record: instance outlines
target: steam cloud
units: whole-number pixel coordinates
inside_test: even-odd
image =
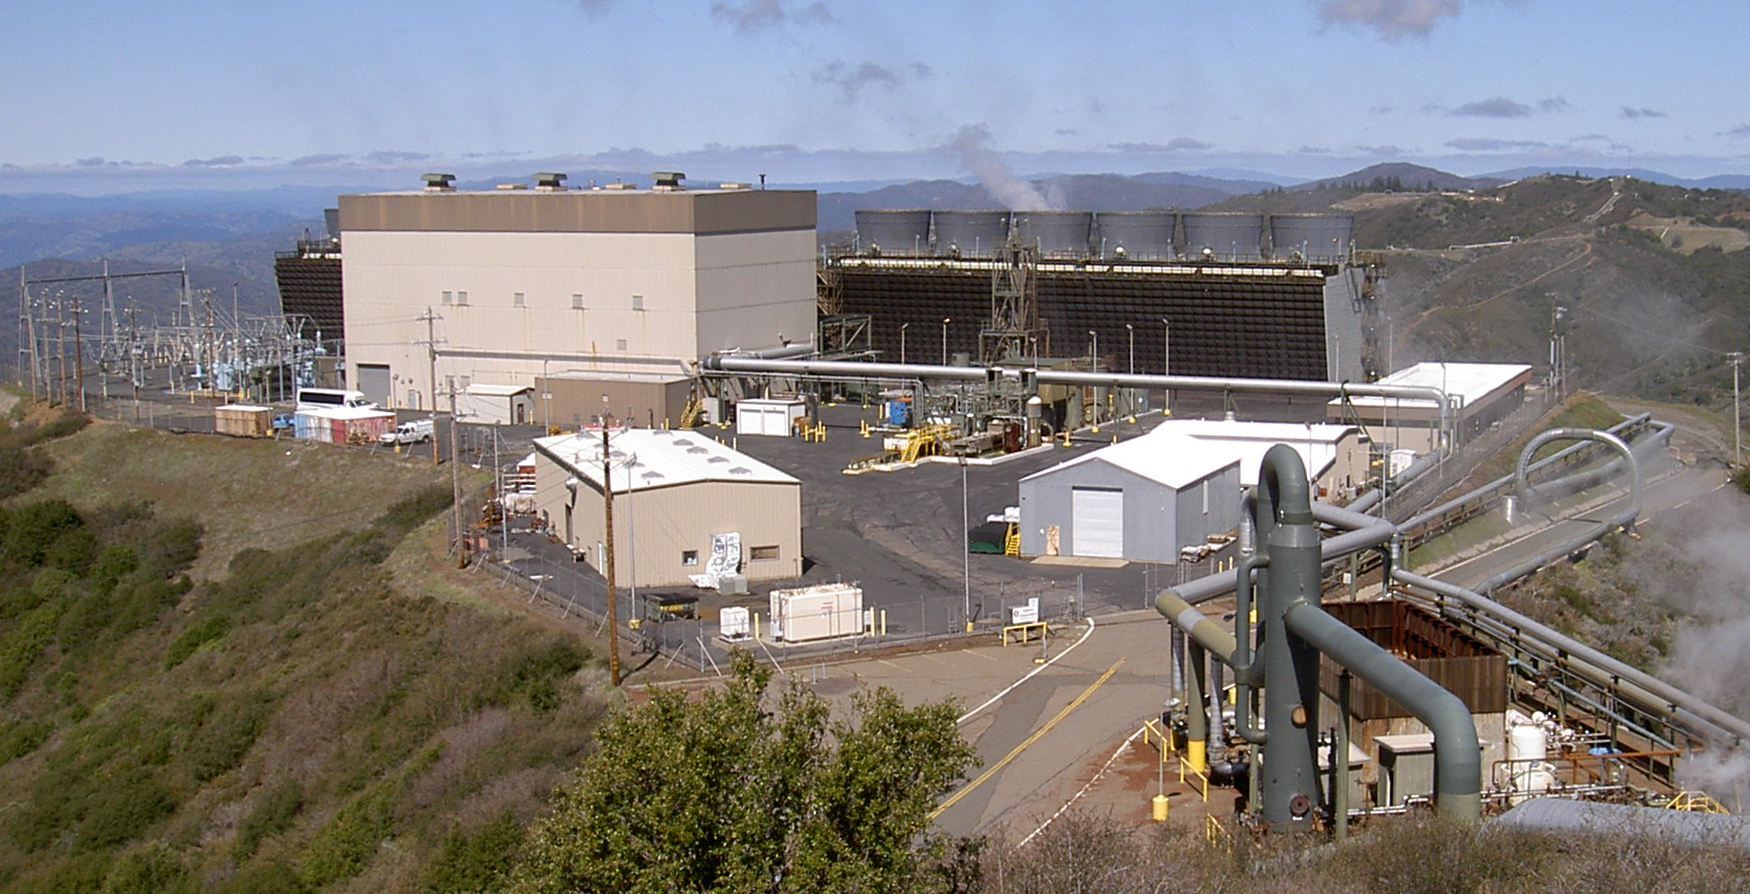
[[[711,14],[730,21],[739,32],[750,32],[787,23],[808,24],[819,24],[833,22],[833,16],[824,2],[815,2],[799,8],[782,0],[746,0],[740,3],[718,0],[711,5]]]
[[[1667,539],[1681,548],[1682,558],[1671,567],[1655,569],[1638,579],[1643,593],[1691,617],[1678,632],[1666,665],[1658,670],[1658,677],[1737,717],[1750,717],[1750,694],[1743,682],[1750,677],[1750,654],[1743,645],[1750,640],[1750,556],[1742,547],[1750,536],[1750,504],[1733,493],[1720,493],[1708,501],[1712,513],[1673,516],[1676,526],[1668,531]],[[1704,789],[1721,800],[1738,801],[1750,776],[1750,754],[1720,751],[1685,758],[1681,765],[1681,781],[1688,787]]]
[[[1455,0],[1323,0],[1319,9],[1319,16],[1326,24],[1353,25],[1374,29],[1385,40],[1397,40],[1407,36],[1426,36],[1442,19],[1455,16],[1460,12],[1460,3]]]
[[[982,187],[1010,210],[1062,210],[1062,202],[1056,197],[1049,197],[1032,184],[1017,177],[994,151],[989,130],[983,124],[963,126],[950,144],[959,154],[963,162],[979,179]]]

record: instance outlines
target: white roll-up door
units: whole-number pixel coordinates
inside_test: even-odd
[[[1071,553],[1076,556],[1122,558],[1123,554],[1123,490],[1112,489],[1074,488],[1072,492]]]

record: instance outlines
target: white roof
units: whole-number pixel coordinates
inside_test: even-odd
[[[1310,479],[1316,479],[1336,462],[1338,443],[1357,430],[1354,426],[1324,423],[1311,424],[1225,420],[1166,420],[1152,430],[1147,437],[1192,438],[1216,448],[1240,463],[1240,484],[1249,487],[1257,484],[1262,460],[1269,448],[1278,443],[1286,444],[1299,453]]]
[[[308,408],[297,411],[296,415],[331,420],[354,420],[374,418],[392,418],[396,415],[392,412],[381,410],[373,405],[366,407],[334,407]]]
[[[1440,389],[1456,400],[1460,406],[1469,406],[1532,369],[1526,364],[1439,362],[1425,361],[1395,372],[1374,384],[1409,386]],[[1395,398],[1372,396],[1353,396],[1348,399],[1353,405],[1379,407],[1438,407],[1437,401],[1432,398]],[[1330,405],[1340,405],[1341,398],[1330,401]]]
[[[698,432],[651,429],[610,429],[609,450],[613,492],[618,493],[710,481],[798,484],[798,479]],[[536,451],[556,460],[576,475],[600,487],[602,479],[601,428],[586,428],[576,433],[535,439]]]
[[[1176,489],[1182,489],[1224,469],[1238,461],[1231,455],[1196,438],[1140,437],[1099,449],[1023,478],[1027,481],[1088,462],[1099,461],[1121,468],[1148,479]]]
[[[491,397],[511,397],[524,392],[532,392],[533,387],[528,385],[518,385],[477,383],[469,385],[466,389],[466,393],[472,396]]]

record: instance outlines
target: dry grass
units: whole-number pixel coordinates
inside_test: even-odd
[[[1653,234],[1665,246],[1686,255],[1705,247],[1716,247],[1726,252],[1738,251],[1750,247],[1750,234],[1742,229],[1701,225],[1691,218],[1667,217],[1662,218],[1643,213],[1628,219],[1627,225]]]
[[[340,530],[361,528],[376,517],[384,507],[429,485],[448,481],[449,469],[379,453],[290,440],[249,440],[210,435],[176,435],[100,420],[74,436],[47,445],[60,471],[30,498],[64,498],[83,511],[105,505],[144,500],[155,504],[159,517],[197,517],[205,527],[202,555],[191,573],[194,578],[224,579],[232,556],[247,547],[274,549],[301,544]],[[464,470],[471,484],[480,473]]]

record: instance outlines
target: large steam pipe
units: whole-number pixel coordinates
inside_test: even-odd
[[[1449,436],[1451,401],[1444,390],[1427,386],[1382,385],[1296,380],[1157,375],[1036,369],[1038,383],[1047,384],[1177,390],[1194,390],[1340,397],[1350,395],[1437,401],[1439,407],[1440,431]],[[997,367],[958,366],[823,360],[791,360],[711,355],[700,360],[701,369],[710,372],[756,373],[877,379],[882,378],[978,382],[1013,370]]]
[[[1750,724],[1666,683],[1470,589],[1399,569],[1393,570],[1393,579],[1416,589],[1454,599],[1489,615],[1546,645],[1569,663],[1580,665],[1579,670],[1593,669],[1590,675],[1597,684],[1621,686],[1627,683],[1651,696],[1645,700],[1663,702],[1675,715],[1733,737],[1735,746],[1750,740]]]
[[[1476,588],[1484,594],[1492,593],[1497,588],[1532,573],[1581,545],[1591,542],[1618,528],[1632,523],[1640,514],[1642,478],[1639,462],[1633,450],[1617,436],[1604,432],[1580,428],[1559,428],[1543,432],[1529,442],[1521,453],[1514,475],[1515,491],[1526,499],[1536,496],[1526,477],[1530,456],[1541,446],[1555,440],[1583,439],[1601,442],[1616,450],[1627,464],[1631,474],[1629,505],[1613,516],[1589,527],[1585,532],[1558,546],[1545,550],[1486,579]]]
[[[1448,691],[1311,602],[1300,601],[1289,607],[1284,616],[1288,628],[1411,712],[1434,733],[1436,749],[1436,811],[1449,818],[1474,821],[1480,817],[1481,760],[1478,737],[1470,710],[1459,697]]]
[[[1301,457],[1287,445],[1277,445],[1266,453],[1260,475],[1261,492],[1250,501],[1249,511],[1260,553],[1237,564],[1233,580],[1241,595],[1236,606],[1235,630],[1232,634],[1196,609],[1187,596],[1206,598],[1218,591],[1209,577],[1159,594],[1155,606],[1199,647],[1235,669],[1241,690],[1236,707],[1237,732],[1263,749],[1262,765],[1253,767],[1253,780],[1263,774],[1260,804],[1265,821],[1289,828],[1310,827],[1312,805],[1320,796],[1315,760],[1318,730],[1318,653],[1323,651],[1410,709],[1436,733],[1439,811],[1453,817],[1474,820],[1479,816],[1481,773],[1475,726],[1462,702],[1318,608],[1322,562],[1340,551],[1381,547],[1396,533],[1390,522],[1337,507],[1314,506]],[[1263,730],[1251,729],[1249,688],[1265,685]],[[1254,575],[1259,593],[1259,659],[1252,657],[1250,610]],[[1350,528],[1349,532],[1321,543],[1316,528],[1316,521]]]

